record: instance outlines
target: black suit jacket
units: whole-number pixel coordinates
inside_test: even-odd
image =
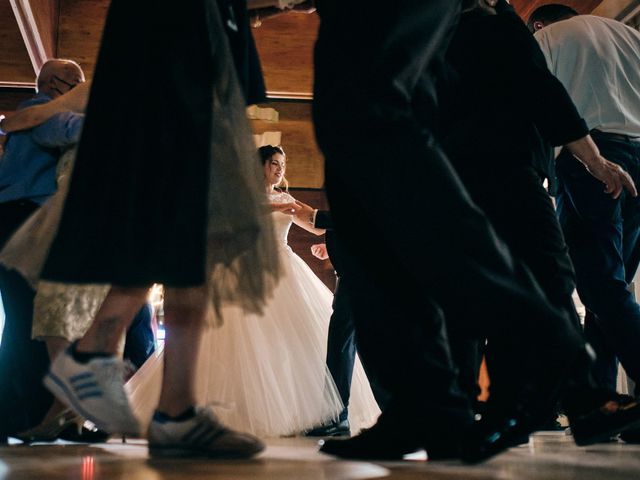
[[[327,210],[318,210],[315,219],[314,227],[321,228],[326,230],[325,237],[325,241],[330,259],[335,269],[338,276],[341,276],[342,266],[342,256],[343,254],[340,248],[334,231],[333,230],[334,227],[331,212]]]

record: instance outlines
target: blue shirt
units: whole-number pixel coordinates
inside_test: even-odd
[[[11,133],[6,142],[4,155],[0,160],[0,203],[19,200],[26,200],[41,204],[57,190],[56,174],[56,166],[62,151],[66,148],[76,144],[79,140],[85,115],[69,112],[64,112],[55,115],[44,123],[32,129]],[[48,96],[41,93],[20,105],[19,109],[38,104],[46,103],[52,99]]]

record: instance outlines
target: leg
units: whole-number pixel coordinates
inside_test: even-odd
[[[356,353],[355,340],[355,329],[351,315],[351,310],[345,289],[340,287],[340,278],[334,294],[333,311],[330,321],[327,346],[327,365],[334,380],[344,406],[339,418],[340,423],[348,419],[348,409],[352,376]]]
[[[638,228],[637,217],[640,210],[640,201],[623,194],[617,201],[603,193],[600,182],[592,178],[570,154],[563,152],[558,159],[558,175],[561,185],[558,200],[558,212],[576,270],[578,291],[584,304],[593,314],[608,344],[616,353],[632,379],[640,378],[640,359],[636,347],[640,339],[640,308],[628,289],[628,276],[625,266],[625,251],[630,252],[634,250],[634,245],[626,246],[624,232],[633,232]],[[620,164],[633,174],[637,169],[637,162],[625,147],[596,139],[600,149],[606,157]],[[609,378],[606,383],[611,384],[616,380]],[[613,371],[609,366],[605,371]]]
[[[264,444],[258,439],[250,435],[234,431],[221,424],[210,409],[196,406],[195,382],[201,335],[205,326],[205,320],[208,309],[208,300],[206,288],[193,288],[191,289],[166,289],[165,294],[165,317],[167,333],[165,342],[164,373],[159,405],[150,425],[148,434],[150,454],[155,457],[185,457],[244,458],[253,456],[264,449]]]
[[[35,426],[41,421],[50,407],[53,399],[49,392],[42,386],[42,379],[50,365],[45,346],[42,342],[31,339],[33,300],[35,293],[22,277],[15,272],[9,272],[0,266],[0,284],[5,312],[5,325],[0,346],[0,412],[0,436],[14,434]]]
[[[168,288],[165,306],[165,320],[166,332],[163,382],[158,410],[171,416],[177,416],[187,409],[196,405],[195,386],[196,368],[200,345],[201,334],[204,328],[206,307],[202,302],[193,306],[185,305],[183,301],[178,305],[173,304],[171,292]]]
[[[81,416],[90,420],[100,429],[110,433],[120,433],[134,435],[139,435],[139,423],[130,406],[124,387],[126,372],[125,364],[116,358],[119,352],[119,343],[135,314],[144,303],[148,288],[113,287],[105,299],[94,320],[84,337],[55,359],[45,379],[46,386],[61,401]]]

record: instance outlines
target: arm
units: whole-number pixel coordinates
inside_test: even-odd
[[[590,135],[588,135],[575,141],[569,143],[565,146],[585,167],[590,174],[605,184],[605,192],[612,195],[614,199],[618,198],[624,189],[630,192],[632,196],[637,197],[637,191],[634,183],[630,176],[618,165],[605,159],[600,153],[596,145],[593,141]]]
[[[293,216],[293,222],[300,227],[316,235],[322,235],[325,233],[325,229],[315,227],[314,223],[316,210],[304,203],[299,201],[295,200],[295,202],[299,209]]]
[[[88,81],[80,84],[75,88],[69,92],[49,102],[25,108],[16,112],[2,121],[2,130],[8,133],[20,130],[28,129],[42,124],[58,113],[70,111],[73,112],[83,112],[86,106],[90,89],[91,82]]]
[[[80,114],[69,112],[65,112],[56,114],[44,123],[33,129],[32,135],[35,142],[45,147],[52,148],[69,146],[75,144],[79,141],[84,121],[84,114]]]

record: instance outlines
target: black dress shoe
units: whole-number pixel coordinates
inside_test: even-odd
[[[613,400],[606,403],[599,408],[580,416],[575,417],[569,416],[571,430],[575,443],[580,446],[592,445],[592,444],[610,441],[611,437],[625,431],[640,428],[640,406],[637,402],[621,403]]]
[[[358,435],[349,439],[341,440],[331,440],[321,441],[321,452],[343,458],[365,460],[402,460],[404,456],[423,449],[427,450],[428,458],[432,460],[459,458],[459,449],[457,441],[448,441],[445,437],[441,437],[437,444],[429,448],[420,432],[415,430],[407,431],[379,420],[373,427],[364,430]]]
[[[68,441],[82,443],[104,443],[110,438],[110,434],[96,428],[87,428],[84,424],[79,431],[75,425],[71,425],[63,430],[58,434],[58,438]]]
[[[533,430],[534,423],[529,415],[523,413],[508,415],[487,414],[472,426],[462,444],[460,457],[464,462],[473,464],[482,462],[512,447],[528,442],[529,435]]]
[[[634,428],[636,429],[631,429],[627,430],[620,434],[620,438],[626,443],[635,444],[640,444],[640,428]]]
[[[304,436],[317,437],[329,437],[350,436],[350,426],[348,420],[344,420],[339,422],[320,426],[306,432]]]

